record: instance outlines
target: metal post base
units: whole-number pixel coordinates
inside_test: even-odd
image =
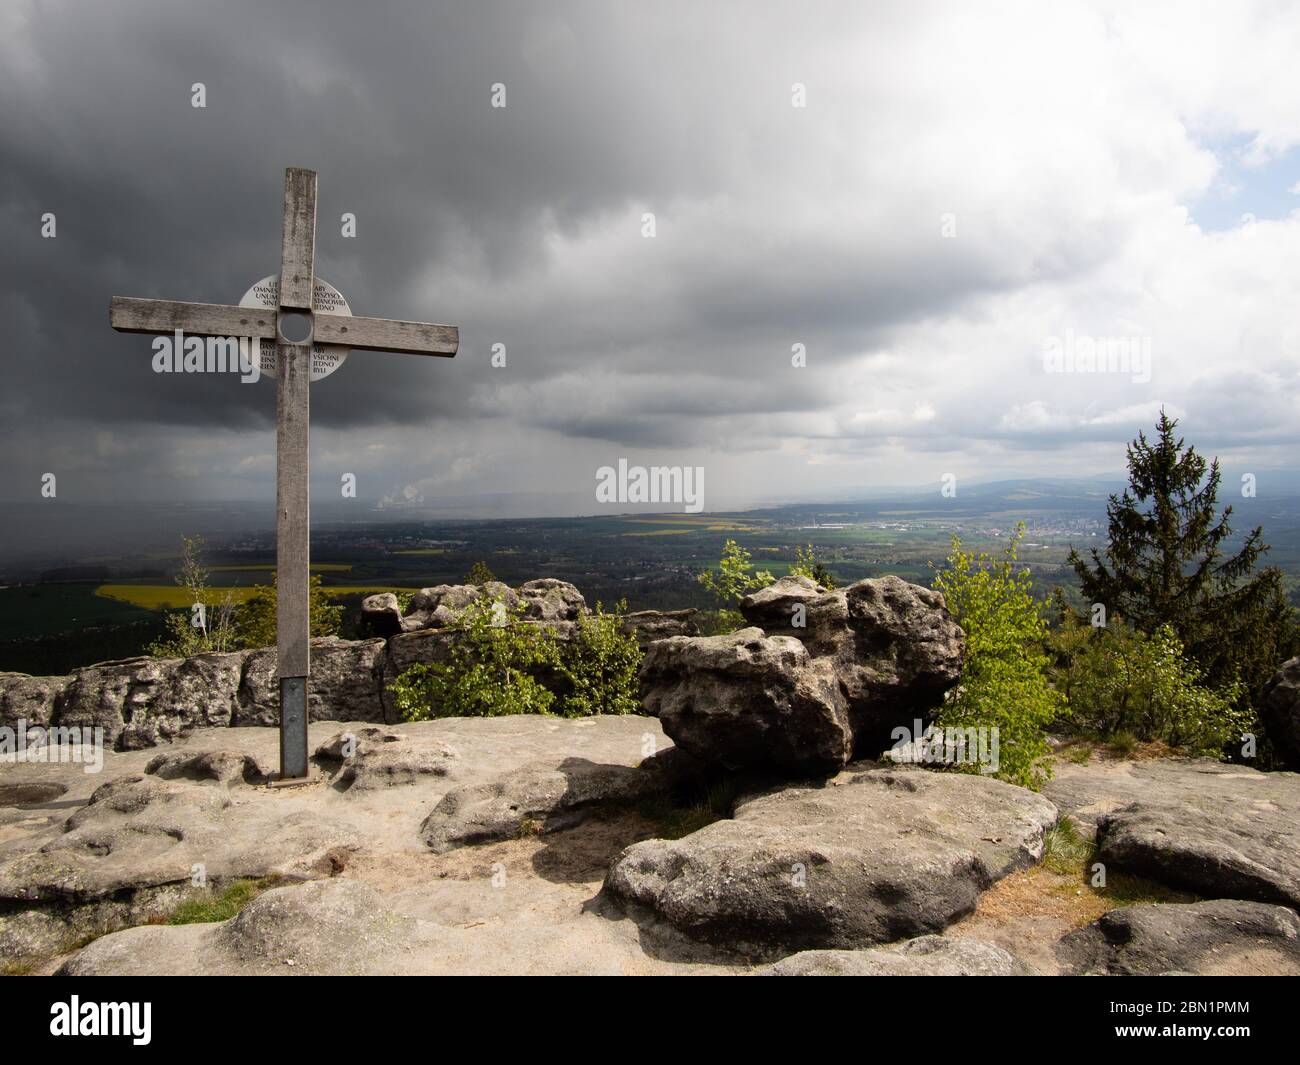
[[[307,704],[306,677],[282,677],[280,681],[280,780],[306,778],[309,774],[307,724]]]

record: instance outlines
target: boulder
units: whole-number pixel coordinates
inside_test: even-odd
[[[387,971],[408,951],[417,922],[387,910],[373,889],[349,879],[333,879],[275,888],[261,894],[230,920],[216,924],[170,927],[148,926],[130,929],[100,938],[63,963],[60,975],[128,975],[148,973],[171,975],[214,973],[342,975]]]
[[[1043,792],[1087,834],[1095,836],[1099,858],[1108,868],[1144,876],[1207,898],[1238,898],[1295,905],[1300,901],[1300,773],[1266,772],[1203,758],[1169,758],[1133,762],[1095,759],[1084,766],[1061,760]]]
[[[316,749],[316,761],[330,765],[334,771],[333,784],[340,790],[361,791],[413,784],[426,779],[452,776],[459,754],[451,745],[435,740],[422,740],[384,728],[372,727],[337,734]]]
[[[261,765],[254,756],[230,751],[214,750],[198,751],[184,750],[159,753],[146,764],[145,773],[167,780],[180,779],[202,782],[210,781],[227,786],[264,783],[273,777],[273,771]]]
[[[747,628],[731,634],[707,637],[672,637],[650,644],[640,671],[644,711],[658,717],[665,732],[683,749],[702,760],[735,769],[763,766],[794,773],[833,772],[849,761],[853,747],[847,704],[828,659],[813,659],[802,642],[790,636],[765,636],[759,628]]]
[[[440,585],[422,589],[412,597],[407,613],[401,619],[402,631],[409,632],[435,628],[444,628],[452,624],[466,607],[480,598],[484,591],[475,585]]]
[[[786,976],[1005,976],[1032,975],[1032,970],[1001,947],[973,940],[927,935],[909,940],[897,946],[862,950],[829,950],[805,951],[790,956],[772,966],[761,975]]]
[[[20,721],[26,721],[28,726],[48,727],[52,722],[57,699],[72,680],[70,676],[37,677],[19,673],[0,672],[0,726],[16,727]]]
[[[960,680],[965,635],[948,613],[942,594],[891,576],[862,580],[843,589],[825,590],[805,576],[791,576],[780,580],[742,599],[741,610],[747,621],[771,635],[788,635],[802,641],[814,657],[829,657],[846,698],[859,755],[883,750],[895,726],[933,717],[948,690]]]
[[[1286,661],[1267,684],[1262,694],[1260,711],[1268,736],[1287,765],[1292,768],[1300,769],[1300,656]]]
[[[672,748],[648,760],[644,767],[597,763],[581,758],[566,758],[558,766],[551,762],[534,762],[493,781],[453,788],[435,806],[420,827],[420,836],[432,852],[443,853],[460,847],[517,837],[523,834],[544,834],[578,825],[596,805],[629,803],[666,789],[670,781],[664,769],[676,761]]]
[[[402,631],[402,615],[397,596],[391,592],[374,594],[366,597],[361,602],[361,625],[366,632],[372,635],[386,638]]]
[[[548,623],[572,623],[588,611],[585,600],[580,591],[572,583],[552,578],[543,578],[526,582],[518,588],[518,597],[524,608],[524,619]]]
[[[700,630],[694,619],[698,612],[695,608],[675,611],[646,610],[628,613],[623,616],[622,623],[624,631],[634,636],[643,652],[651,642],[673,636],[697,636]]]
[[[860,948],[939,931],[974,909],[979,893],[1008,873],[1038,861],[1046,832],[1057,820],[1057,809],[1039,794],[985,777],[910,769],[885,769],[860,763],[823,782],[774,789],[737,803],[734,819],[718,821],[679,840],[648,840],[627,848],[608,872],[603,890],[638,917],[640,910],[695,939],[761,955],[779,951]]]
[[[1200,975],[1300,975],[1300,918],[1287,907],[1234,900],[1218,900],[1187,904],[1141,904],[1110,911],[1091,924],[1064,937],[1055,950],[1063,972],[1076,975],[1157,975],[1171,973],[1190,973]]]
[[[1191,891],[1203,897],[1248,899],[1300,907],[1300,790],[1294,783],[1284,806],[1261,797],[1253,803],[1246,795],[1229,805],[1199,797],[1180,801],[1136,801],[1100,818],[1097,825],[1097,859],[1109,868],[1127,871]]]

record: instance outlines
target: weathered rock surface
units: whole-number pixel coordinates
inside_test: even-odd
[[[1062,765],[1043,791],[1086,830],[1095,826],[1100,861],[1110,868],[1145,876],[1208,898],[1238,898],[1300,906],[1300,774],[1263,772],[1204,759],[1164,759],[1139,762],[1103,762],[1081,766]]]
[[[805,951],[790,956],[770,967],[763,975],[786,976],[1004,976],[1033,975],[1029,968],[1002,948],[973,940],[927,935],[909,940],[899,946],[861,950],[829,950]]]
[[[1300,769],[1300,656],[1286,661],[1267,684],[1263,693],[1260,709],[1267,733],[1290,768]]]
[[[420,836],[433,853],[443,853],[459,847],[512,838],[527,833],[542,835],[579,824],[596,805],[625,804],[672,789],[691,766],[691,759],[672,747],[637,766],[596,763],[584,758],[568,758],[556,765],[551,761],[531,763],[493,781],[454,788],[441,799],[421,825]]]
[[[199,781],[211,781],[228,786],[243,784],[260,784],[270,779],[274,770],[261,765],[253,756],[224,750],[198,751],[166,751],[152,758],[145,768],[145,772],[166,780],[179,779]]]
[[[524,617],[529,620],[553,624],[576,622],[587,610],[585,599],[575,586],[562,580],[551,578],[543,578],[526,582],[519,587],[518,596],[524,607]]]
[[[1287,907],[1234,900],[1219,900],[1189,904],[1142,904],[1110,911],[1088,926],[1063,937],[1056,950],[1064,972],[1075,974],[1126,975],[1156,975],[1175,972],[1203,975],[1300,974],[1300,918]]]
[[[965,635],[948,613],[942,594],[891,576],[862,580],[843,589],[824,590],[806,576],[787,577],[743,599],[741,609],[747,620],[770,634],[790,635],[803,641],[814,656],[829,656],[846,697],[855,733],[871,744],[872,753],[882,747],[892,728],[915,717],[931,717],[946,693],[960,678]],[[796,607],[802,608],[804,626],[795,625]]]
[[[787,577],[743,599],[740,609],[753,627],[725,636],[668,638],[649,645],[641,672],[644,708],[662,719],[666,733],[691,754],[733,768],[765,766],[795,772],[825,772],[837,770],[857,755],[879,753],[898,725],[932,717],[947,690],[959,680],[964,643],[961,630],[947,613],[941,594],[891,577],[861,581],[847,588],[827,592],[807,577]]]
[[[1056,808],[1039,794],[978,776],[854,766],[821,784],[780,788],[738,803],[734,819],[719,821],[676,841],[652,840],[630,846],[609,871],[604,888],[613,899],[644,908],[689,936],[747,951],[864,947],[937,931],[973,909],[979,893],[1003,875],[1040,859],[1045,831],[1057,820]]]
[[[139,658],[95,664],[78,670],[68,677],[39,677],[0,672],[0,725],[103,727],[105,741],[116,750],[136,750],[171,742],[202,727],[273,725],[278,722],[278,684],[274,648],[207,654],[184,659]],[[309,720],[395,722],[399,716],[386,686],[411,664],[444,661],[455,632],[447,627],[469,603],[489,594],[513,606],[522,604],[527,623],[546,627],[561,639],[570,637],[586,605],[579,591],[568,582],[547,579],[525,583],[517,592],[502,584],[441,586],[421,590],[412,600],[412,612],[404,619],[392,593],[368,597],[362,616],[386,638],[347,641],[332,637],[313,640]]]
[[[359,842],[359,835],[344,823],[302,812],[282,816],[271,807],[235,807],[226,790],[146,777],[127,776],[106,783],[96,790],[88,803],[68,817],[61,832],[33,850],[0,861],[0,900],[59,900],[83,902],[141,888],[190,882],[198,865],[213,880],[270,875],[305,876],[330,863],[330,851],[348,850]]]
[[[233,919],[214,925],[194,925],[181,929],[145,926],[120,932],[94,942],[70,959],[59,972],[68,975],[234,973],[300,973],[304,975],[347,975],[401,969],[396,959],[410,951],[410,938],[416,922],[385,909],[375,891],[360,883],[336,879],[272,889],[257,897]]]
[[[379,593],[363,598],[361,605],[361,623],[363,630],[372,635],[385,638],[396,634],[402,630],[402,614],[397,596],[393,593]]]
[[[333,782],[339,789],[361,791],[414,784],[427,777],[453,777],[459,755],[453,746],[435,739],[416,739],[407,734],[386,728],[370,727],[339,733],[317,748],[314,756],[318,762],[335,771]]]
[[[382,640],[345,641],[334,636],[311,640],[311,675],[308,693],[308,720],[363,721],[384,721],[384,713],[379,694],[386,643]],[[279,683],[276,673],[277,654],[273,648],[249,652],[234,725],[277,725],[279,720]]]
[[[14,726],[23,719],[31,726],[45,727],[50,724],[53,716],[56,699],[71,682],[71,676],[36,677],[10,672],[0,672],[0,725]]]
[[[643,651],[651,642],[673,636],[695,636],[699,634],[699,628],[695,618],[698,613],[694,608],[674,611],[645,610],[625,614],[623,618],[623,629],[634,636]]]
[[[852,737],[846,703],[828,660],[813,660],[802,642],[789,636],[768,637],[755,627],[712,637],[673,637],[651,644],[641,669],[644,710],[656,716],[677,745],[703,760],[716,762],[733,769],[765,765],[792,772],[833,771],[845,764],[852,754]]]

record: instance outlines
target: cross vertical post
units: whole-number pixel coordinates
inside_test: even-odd
[[[309,411],[317,176],[312,170],[286,169],[277,340],[277,666],[280,694],[281,779],[299,778],[308,776],[308,711],[307,686],[310,669]],[[309,323],[306,338],[287,339],[284,331],[285,315],[303,314]]]
[[[308,776],[308,684],[310,671],[309,404],[313,344],[345,348],[454,358],[459,348],[459,334],[456,326],[353,316],[348,309],[315,315],[315,242],[317,174],[308,169],[290,168],[285,171],[282,258],[275,315],[267,305],[239,306],[112,296],[109,322],[116,331],[174,336],[178,361],[185,335],[247,339],[275,342],[277,363],[277,671],[280,692],[281,780],[300,780]],[[306,319],[306,330],[293,328],[298,317]]]

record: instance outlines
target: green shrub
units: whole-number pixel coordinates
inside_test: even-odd
[[[726,539],[717,571],[705,570],[698,575],[697,581],[715,596],[722,610],[733,610],[744,596],[774,582],[773,575],[768,571],[754,571],[751,554],[733,539]]]
[[[389,687],[404,721],[453,716],[495,716],[524,713],[558,713],[568,717],[633,713],[639,710],[638,672],[642,655],[634,636],[623,629],[624,602],[608,613],[599,602],[593,612],[580,616],[570,641],[557,640],[549,630],[523,621],[523,605],[510,609],[498,600],[485,596],[466,607],[453,623],[446,662],[413,665]]]
[[[253,593],[237,611],[234,621],[234,631],[241,647],[256,648],[274,646],[277,640],[277,593],[278,575],[273,573],[271,586],[255,585]],[[338,635],[343,612],[342,606],[332,604],[326,593],[319,573],[309,577],[309,631],[312,638]]]
[[[419,663],[404,671],[390,686],[396,706],[405,721],[427,720],[432,717],[471,716],[498,716],[526,713],[548,714],[556,697],[536,676],[539,671],[557,665],[556,641],[547,630],[522,622],[523,607],[509,608],[498,599],[484,596],[467,606],[453,622],[447,661],[429,664]]]
[[[1105,628],[1086,625],[1077,616],[1067,612],[1048,643],[1054,654],[1053,675],[1059,688],[1068,692],[1069,709],[1063,721],[1075,732],[1108,740],[1118,751],[1131,750],[1137,741],[1158,741],[1192,752],[1220,756],[1252,728],[1252,713],[1240,706],[1241,687],[1236,683],[1217,690],[1206,685],[1202,671],[1190,661],[1171,627],[1164,626],[1148,636],[1114,617]]]
[[[185,657],[211,652],[233,651],[239,644],[233,620],[235,609],[233,597],[229,591],[221,595],[207,586],[209,575],[200,560],[204,545],[203,538],[182,536],[181,567],[175,578],[176,584],[184,590],[186,600],[192,606],[180,611],[168,611],[164,623],[165,635],[145,648],[148,654],[160,657]],[[200,611],[193,609],[200,605],[204,608]]]
[[[1048,630],[1040,607],[1032,595],[1032,582],[1027,570],[1016,570],[1018,545],[1025,532],[1021,522],[1000,560],[965,552],[955,535],[946,568],[935,575],[934,587],[945,595],[947,606],[967,636],[962,683],[940,712],[937,727],[998,729],[999,765],[995,775],[1001,779],[1036,789],[1050,776],[1045,729],[1061,710],[1065,699],[1050,685],[1046,671],[1048,660],[1041,647]],[[970,771],[981,771],[978,764],[957,767]]]
[[[558,710],[566,717],[634,713],[640,710],[638,671],[643,656],[635,637],[624,630],[622,622],[627,603],[621,602],[608,614],[598,601],[594,612],[580,616],[572,639],[566,643],[559,642],[557,669],[562,689]]]
[[[796,561],[789,569],[789,575],[804,576],[814,581],[823,588],[830,590],[835,588],[836,584],[834,579],[821,561],[816,558],[813,546],[810,542],[806,548],[800,545],[796,545]]]

